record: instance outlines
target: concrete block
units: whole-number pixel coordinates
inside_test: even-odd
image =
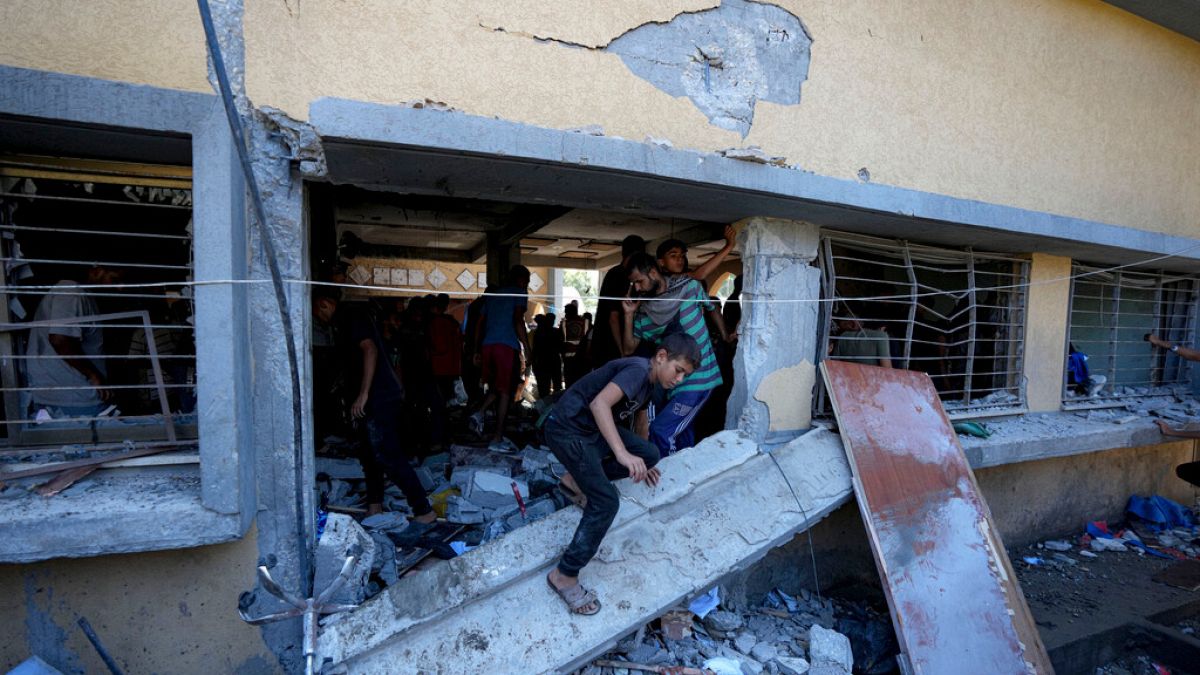
[[[436,483],[430,470],[423,466],[414,468],[414,470],[423,488],[427,493],[433,491],[436,486]]]
[[[356,604],[363,601],[367,582],[373,567],[376,554],[376,546],[371,536],[350,516],[335,513],[329,515],[315,551],[315,572],[314,589],[318,594],[324,591],[340,572],[345,558],[349,553],[358,551],[358,558],[348,581],[330,600],[335,603]]]
[[[508,515],[505,519],[505,524],[506,530],[510,532],[519,528],[537,521],[549,516],[557,511],[557,505],[549,498],[542,498],[528,503],[526,509],[526,513],[523,517],[519,512]]]
[[[621,480],[616,484],[622,497],[616,518],[595,559],[582,572],[582,582],[597,592],[606,609],[594,617],[572,616],[545,583],[544,575],[569,541],[581,515],[578,509],[564,509],[418,576],[404,578],[356,611],[332,617],[319,638],[318,661],[330,660],[330,673],[409,673],[424,669],[452,673],[486,672],[497,664],[520,663],[525,672],[571,671],[614,646],[617,639],[713,585],[728,574],[748,566],[851,498],[851,476],[839,439],[825,430],[815,430],[773,451],[780,469],[745,435],[726,431],[662,462],[663,480],[657,491]],[[804,505],[805,516],[797,506],[779,470],[789,477]]]
[[[356,459],[348,459],[325,457],[316,457],[315,462],[315,473],[320,474],[325,474],[333,478],[344,480],[362,480],[364,476],[360,462]]]
[[[512,485],[515,482],[523,500],[529,498],[529,487],[524,481],[514,479],[508,476],[482,471],[476,471],[472,475],[470,480],[463,490],[463,498],[485,509],[500,509],[515,505],[516,501]]]
[[[809,656],[812,672],[819,668],[823,672],[835,673],[840,672],[848,675],[852,672],[853,656],[850,642],[848,638],[837,631],[826,629],[819,625],[814,624],[809,631]]]
[[[452,523],[463,524],[479,524],[485,521],[483,509],[477,505],[457,495],[453,495],[447,498],[446,520]]]
[[[779,672],[783,675],[807,675],[811,666],[805,659],[796,657],[778,657],[775,662],[779,668]]]

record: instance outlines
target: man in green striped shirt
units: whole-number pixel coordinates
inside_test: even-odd
[[[643,299],[630,299],[623,302],[624,322],[622,351],[624,355],[652,354],[656,344],[667,334],[680,331],[690,336],[699,344],[701,360],[693,373],[671,391],[669,401],[651,408],[649,435],[664,457],[682,449],[693,446],[694,440],[693,426],[696,415],[722,380],[705,320],[705,313],[714,308],[701,283],[686,275],[664,275],[651,255],[638,253],[630,257],[627,266],[631,286]]]

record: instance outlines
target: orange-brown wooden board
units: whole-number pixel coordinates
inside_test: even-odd
[[[930,378],[924,373],[883,368],[830,360],[821,365],[854,478],[855,494],[870,537],[872,550],[887,594],[899,644],[912,673],[927,674],[987,673],[991,674],[1054,673],[988,509]]]

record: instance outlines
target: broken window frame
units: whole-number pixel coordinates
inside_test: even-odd
[[[907,305],[907,318],[900,320],[864,316],[857,318],[894,323],[903,327],[903,334],[889,336],[890,344],[902,339],[902,353],[892,358],[894,368],[910,368],[914,361],[930,358],[913,356],[914,328],[918,325],[937,331],[917,318],[917,306],[933,298],[930,293],[960,294],[969,303],[950,318],[967,313],[966,337],[958,342],[967,350],[966,354],[947,358],[964,361],[964,373],[958,374],[930,375],[937,386],[939,379],[958,376],[964,380],[961,389],[942,392],[942,402],[951,420],[1015,414],[1026,411],[1026,380],[1024,374],[1024,352],[1030,260],[1026,257],[1008,254],[942,247],[852,233],[826,231],[822,233],[817,263],[822,273],[822,299],[818,319],[819,338],[816,364],[828,356],[831,345],[831,329],[835,320],[835,303],[824,300],[855,300],[833,293],[839,279],[862,282],[881,290],[856,297],[893,296],[876,302]],[[857,263],[902,269],[907,282],[837,275],[837,261],[849,257],[835,253],[835,247],[842,247],[864,256],[876,255],[886,259],[853,258]],[[975,355],[978,327],[986,322],[979,317],[980,310],[1002,310],[1008,320],[996,323],[998,336],[987,341],[1010,345],[1005,353],[988,357]],[[967,287],[956,291],[946,291],[921,281],[919,270],[967,275]],[[834,414],[823,382],[819,376],[813,401],[813,418],[827,418]],[[1005,386],[986,388],[972,386],[975,376],[1006,377]],[[1001,300],[993,306],[982,302],[976,289],[996,288]],[[1006,391],[1016,398],[1001,402],[979,402],[980,397],[996,391]],[[1004,360],[1004,368],[979,372],[975,366],[981,362]],[[985,263],[1012,264],[1012,272],[999,272],[983,269]],[[907,292],[887,289],[893,286],[908,286]]]
[[[1082,396],[1072,391],[1069,366],[1064,368],[1062,392],[1063,410],[1079,410],[1123,407],[1133,400],[1173,394],[1190,388],[1191,363],[1168,350],[1155,349],[1142,339],[1145,332],[1153,332],[1163,338],[1190,347],[1196,341],[1196,307],[1200,292],[1200,276],[1172,272],[1119,269],[1109,272],[1109,267],[1074,261],[1072,268],[1064,362],[1069,359],[1071,346],[1105,344],[1105,353],[1092,354],[1080,348],[1088,357],[1089,373],[1104,375],[1107,379],[1100,397]],[[1077,330],[1088,328],[1106,330],[1107,336],[1102,340],[1082,340]],[[1148,372],[1148,381],[1118,381],[1118,372]],[[1123,311],[1123,304],[1154,302],[1152,312]],[[1128,365],[1130,357],[1148,356],[1151,362],[1148,368]],[[1128,297],[1131,290],[1154,292],[1153,299]],[[1081,301],[1096,300],[1100,306],[1097,310],[1083,309]],[[1099,286],[1099,295],[1079,294]],[[1150,317],[1150,324],[1140,323],[1136,317]],[[1122,326],[1121,316],[1131,319]],[[1138,393],[1140,387],[1147,387],[1150,391]],[[1079,323],[1086,319],[1097,323]]]
[[[4,408],[4,437],[0,442],[10,451],[53,451],[65,445],[129,444],[168,442],[194,448],[198,434],[196,423],[177,425],[168,402],[168,389],[195,393],[196,353],[179,356],[158,355],[153,331],[160,328],[193,333],[195,327],[153,324],[146,309],[55,320],[55,325],[64,324],[144,331],[146,354],[117,353],[107,344],[103,353],[95,357],[110,366],[148,360],[150,383],[112,383],[112,390],[143,391],[158,398],[156,412],[109,417],[73,418],[42,427],[34,417],[35,404],[25,398],[38,388],[22,377],[20,365],[38,357],[25,354],[18,339],[36,324],[33,319],[39,304],[59,290],[26,289],[10,282],[8,272],[0,282],[0,387]],[[167,239],[186,242],[186,265],[167,264],[167,260],[108,261],[114,269],[168,270],[167,274],[183,272],[189,281],[194,275],[191,223],[192,211],[192,167],[25,154],[0,154],[0,176],[39,184],[124,186],[125,195],[141,191],[143,197],[120,200],[95,196],[71,197],[24,192],[0,194],[0,202],[82,202],[99,209],[115,206],[128,212],[144,209],[186,211],[189,221],[183,236],[131,228],[106,230],[81,223],[23,223],[18,205],[14,221],[0,220],[0,257],[13,272],[26,266],[36,269],[77,268],[97,263],[91,260],[77,260],[68,255],[44,259],[18,257],[20,239],[49,235],[96,238],[114,241]],[[91,296],[136,300],[165,300],[163,289],[142,290],[101,290],[84,293]],[[165,383],[162,365],[169,360],[192,374],[188,383]],[[185,204],[141,202],[147,191],[157,189],[172,197],[184,197]],[[22,298],[28,315],[22,318],[11,315],[10,299]],[[178,302],[193,303],[189,288],[177,295]],[[51,283],[45,278],[34,285]],[[128,420],[132,424],[111,424]]]

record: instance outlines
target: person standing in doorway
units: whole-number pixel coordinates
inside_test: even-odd
[[[524,315],[527,309],[527,290],[530,279],[530,271],[522,265],[515,265],[506,276],[507,284],[494,293],[484,296],[474,338],[476,348],[476,361],[480,366],[483,381],[487,384],[488,390],[478,409],[470,418],[470,426],[477,435],[483,436],[486,411],[496,404],[497,425],[489,447],[492,451],[511,452],[518,448],[503,436],[507,416],[516,391],[519,354],[522,349],[532,355],[532,347],[529,342]]]
[[[596,319],[590,347],[591,369],[599,368],[609,361],[622,357],[622,318],[621,299],[629,294],[629,282],[626,266],[631,256],[637,253],[643,253],[647,242],[639,235],[629,235],[622,242],[622,262],[608,270],[603,279],[600,290],[600,299],[597,306]]]

